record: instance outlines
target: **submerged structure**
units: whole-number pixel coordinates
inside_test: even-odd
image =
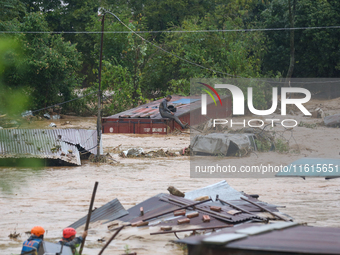
[[[159,106],[163,99],[159,99],[159,100],[151,102],[123,112],[107,117],[102,118],[102,133],[123,133],[146,134],[166,134],[170,133],[177,128],[178,129],[182,129],[173,119],[163,118],[162,117],[159,112]],[[178,116],[182,123],[186,123],[190,125],[193,125],[205,122],[206,116],[201,114],[201,100],[200,96],[194,97],[173,96],[171,101],[167,104],[174,106],[176,110],[175,115]],[[231,115],[231,97],[228,96],[221,98],[222,105],[219,104],[215,105],[214,101],[209,98],[207,102],[207,111],[212,113],[209,118],[224,118]],[[195,118],[190,118],[190,115],[195,116]]]
[[[92,212],[90,222],[98,222],[100,226],[105,223],[112,236],[107,243],[111,242],[119,233],[124,233],[116,245],[131,238],[140,241],[142,248],[147,235],[157,236],[162,235],[173,241],[177,238],[176,242],[187,246],[185,254],[192,255],[221,254],[243,254],[247,255],[260,254],[288,254],[339,254],[340,246],[339,240],[340,232],[339,228],[307,226],[305,223],[293,222],[293,218],[279,211],[280,206],[263,202],[258,199],[259,195],[252,195],[237,191],[224,181],[203,188],[187,192],[179,196],[161,193],[133,206],[127,210],[115,199]],[[82,230],[87,218],[85,216],[69,226]],[[159,241],[167,239],[159,237]],[[105,245],[102,250],[108,247]]]
[[[43,165],[60,165],[81,166],[81,159],[86,159],[92,154],[97,154],[97,143],[96,130],[72,129],[4,129],[0,131],[0,165],[19,165],[23,166],[27,165],[31,165],[31,162],[38,162]]]

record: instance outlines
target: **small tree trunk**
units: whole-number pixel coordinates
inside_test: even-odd
[[[294,35],[294,30],[290,30],[290,63],[286,78],[286,82],[285,86],[290,86],[289,82],[292,76],[294,70],[295,58],[295,54]],[[293,7],[291,4],[291,0],[288,0],[290,27],[290,28],[294,28],[295,11],[296,1],[297,0],[293,0]]]

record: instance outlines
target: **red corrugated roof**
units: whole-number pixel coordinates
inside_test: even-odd
[[[111,116],[105,117],[103,118],[157,118],[161,118],[159,111],[159,107],[160,103],[165,99],[163,98],[158,100],[157,100],[137,107],[132,109],[128,110],[122,112]],[[179,116],[186,113],[190,112],[191,104],[199,104],[200,106],[200,96],[193,97],[189,96],[186,97],[182,96],[173,96],[171,101],[168,103],[168,107],[170,105],[174,105],[177,109],[176,115]],[[191,103],[174,103],[177,101],[183,99],[192,99],[194,98],[199,101],[196,101],[190,104]]]

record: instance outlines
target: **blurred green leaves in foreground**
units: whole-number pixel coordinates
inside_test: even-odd
[[[15,122],[19,124],[23,120],[21,113],[25,112],[29,103],[29,97],[26,90],[22,87],[13,87],[5,81],[4,77],[20,75],[20,72],[23,72],[25,68],[21,61],[22,61],[22,56],[20,48],[16,41],[9,39],[0,39],[0,127],[9,122]],[[16,158],[10,160],[11,164],[10,165],[35,169],[43,166],[43,161],[35,159]],[[0,189],[7,190],[13,186],[5,181],[0,181]],[[10,159],[4,159],[0,161],[0,166],[8,165],[7,163]],[[3,145],[10,141],[5,137],[2,137],[2,141],[0,141]],[[0,154],[4,153],[0,149]],[[12,151],[8,153],[16,153]]]
[[[17,88],[10,86],[3,81],[4,74],[9,74],[12,76],[16,76],[24,67],[20,65],[21,56],[20,49],[15,41],[10,39],[0,39],[0,115],[6,115],[7,117],[14,118],[20,116],[21,113],[25,111],[28,103],[28,97],[23,88]],[[14,71],[16,73],[10,73]],[[21,68],[15,68],[20,67]]]

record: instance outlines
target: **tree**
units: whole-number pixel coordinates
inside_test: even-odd
[[[287,80],[291,80],[290,79],[292,76],[294,69],[295,59],[295,55],[294,36],[294,32],[293,27],[294,29],[295,16],[296,4],[296,0],[288,0],[288,6],[289,18],[290,28],[293,30],[290,30],[290,62],[287,74]]]
[[[15,19],[22,19],[26,12],[24,4],[21,1],[17,0],[0,0],[0,20],[1,22],[5,21],[9,21]]]
[[[74,45],[69,42],[65,42],[60,35],[51,35],[47,33],[33,34],[27,33],[26,35],[24,31],[34,31],[47,32],[48,28],[45,20],[43,14],[37,13],[30,13],[25,16],[22,23],[17,27],[18,31],[22,31],[24,34],[16,35],[15,39],[22,48],[23,55],[20,63],[16,63],[15,68],[5,74],[5,78],[6,84],[11,87],[21,87],[32,97],[31,108],[38,108],[44,107],[71,99],[73,90],[79,83],[76,72],[78,71],[81,64],[80,55],[77,51]]]
[[[270,31],[266,32],[268,39],[268,50],[264,60],[262,73],[274,73],[279,72],[284,76],[289,76],[287,65],[294,59],[290,57],[293,49],[295,47],[294,61],[291,65],[291,68],[294,63],[294,72],[291,77],[338,77],[340,74],[340,52],[339,41],[340,31],[337,29],[308,29],[304,30],[296,30],[294,33],[294,47],[290,47],[290,39],[292,38],[289,31]],[[329,1],[323,0],[318,1],[308,0],[300,0],[296,2],[294,27],[315,27],[332,26],[340,21],[340,14],[337,10],[338,4],[331,5]],[[289,2],[284,0],[273,0],[261,14],[263,27],[269,28],[290,27],[289,10]]]
[[[21,61],[21,54],[19,46],[14,40],[8,39],[0,38],[0,114],[7,114],[11,117],[18,115],[27,109],[28,99],[27,95],[21,90],[17,88],[12,87],[7,84],[5,76],[12,72],[15,68],[15,65]]]
[[[81,57],[82,67],[79,75],[81,75],[83,79],[83,86],[90,86],[96,79],[92,71],[94,67],[97,56],[93,54],[94,46],[99,39],[98,35],[87,33],[85,32],[94,30],[96,21],[99,20],[98,15],[98,11],[100,6],[98,1],[92,0],[83,1],[79,0],[67,0],[63,1],[57,0],[43,0],[39,1],[27,0],[23,0],[27,8],[27,12],[43,12],[48,25],[49,31],[59,32],[61,31],[70,32],[72,33],[66,33],[62,35],[64,39],[76,45],[77,51],[82,53]]]

